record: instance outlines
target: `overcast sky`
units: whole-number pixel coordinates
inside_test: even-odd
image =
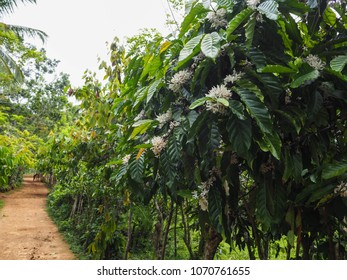
[[[170,33],[165,24],[168,8],[166,0],[50,0],[37,0],[37,4],[30,4],[20,5],[13,13],[6,16],[2,19],[3,23],[21,25],[38,29],[46,32],[49,36],[48,40],[45,45],[40,45],[37,47],[44,47],[47,51],[48,57],[57,59],[61,61],[59,68],[60,71],[70,74],[70,79],[73,86],[78,86],[82,85],[82,78],[83,72],[87,69],[94,71],[98,69],[97,57],[107,58],[107,53],[106,42],[112,42],[115,35],[121,39],[138,34],[140,29],[147,28],[157,28],[163,35]]]

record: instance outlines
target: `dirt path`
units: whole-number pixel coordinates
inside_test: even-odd
[[[49,260],[69,260],[75,258],[68,246],[63,240],[56,227],[49,217],[45,210],[46,206],[46,199],[48,192],[47,186],[40,182],[33,182],[31,176],[24,177],[24,183],[22,188],[9,194],[0,194],[0,198],[6,203],[0,211],[0,260],[28,260],[32,259]]]

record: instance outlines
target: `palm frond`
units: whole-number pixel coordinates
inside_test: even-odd
[[[16,82],[21,83],[24,81],[24,76],[20,68],[15,61],[0,48],[0,72],[10,75],[14,78]]]
[[[28,27],[15,25],[7,25],[7,28],[16,34],[18,37],[23,38],[24,36],[28,36],[33,38],[38,37],[40,38],[42,42],[45,42],[48,36],[46,33],[40,30]]]
[[[18,6],[18,2],[27,3],[36,3],[36,0],[18,0],[20,1],[14,0],[0,0],[0,17],[1,15],[1,14],[10,13],[11,13],[15,10],[13,9]]]

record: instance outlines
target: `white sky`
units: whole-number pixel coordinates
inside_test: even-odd
[[[49,37],[45,45],[39,44],[38,47],[44,47],[47,51],[48,57],[60,60],[59,70],[69,74],[71,82],[73,86],[80,86],[83,84],[82,79],[83,74],[86,69],[96,72],[98,68],[97,57],[107,59],[107,51],[106,42],[112,42],[114,37],[117,36],[123,41],[124,37],[130,37],[139,33],[140,29],[147,28],[155,28],[165,35],[169,33],[169,29],[165,26],[166,16],[168,9],[167,0],[54,0],[37,0],[37,4],[29,4],[21,5],[11,14],[7,15],[0,20],[7,24],[12,24],[25,26],[39,29],[47,33]]]

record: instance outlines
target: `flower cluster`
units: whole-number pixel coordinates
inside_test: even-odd
[[[260,0],[246,0],[247,4],[247,6],[254,10],[260,2]]]
[[[122,161],[124,165],[128,164],[129,160],[130,160],[131,156],[129,153],[128,155],[124,156],[122,160]]]
[[[232,84],[236,82],[236,81],[241,79],[244,75],[246,73],[240,72],[236,72],[236,71],[234,68],[232,75],[227,75],[224,79],[224,83],[226,84],[230,83]]]
[[[172,77],[172,78],[169,85],[169,89],[176,93],[179,93],[183,86],[185,84],[190,80],[192,75],[191,74],[188,70],[182,70],[178,72]]]
[[[208,17],[209,22],[210,22],[212,27],[217,28],[222,27],[226,27],[228,23],[228,22],[226,19],[226,10],[222,8],[215,11],[209,12],[207,17]]]
[[[286,105],[290,104],[291,103],[291,99],[292,93],[290,89],[288,89],[290,88],[286,89],[285,95],[285,99],[284,100]]]
[[[194,191],[192,194],[194,199],[198,199],[199,201],[199,205],[202,211],[208,211],[208,194],[210,189],[213,185],[216,180],[215,174],[216,175],[220,175],[220,171],[215,168],[214,168],[209,172],[210,174],[210,176],[207,181],[202,182],[201,185],[198,186],[198,191]]]
[[[229,91],[225,85],[218,85],[220,86],[213,87],[206,96],[215,99],[221,98],[226,99],[230,99],[232,95],[232,93],[230,90]],[[214,113],[226,114],[226,106],[219,102],[212,100],[210,100],[206,102],[206,109]]]
[[[165,124],[171,120],[172,118],[172,112],[170,108],[166,113],[162,114],[157,116],[156,120],[159,122],[160,126],[160,128]]]
[[[208,194],[210,189],[213,185],[213,184],[216,179],[214,176],[211,176],[207,181],[203,182],[202,182],[200,186],[198,186],[199,191],[194,191],[193,194],[193,198],[198,199],[199,201],[199,205],[202,211],[207,211],[208,209]]]
[[[347,182],[342,182],[334,189],[334,193],[341,196],[342,197],[347,198]]]
[[[167,142],[164,138],[159,136],[155,136],[151,141],[152,145],[153,145],[151,149],[157,158],[158,157],[159,157],[163,149],[165,149]]]
[[[315,55],[309,54],[304,60],[306,63],[310,65],[314,69],[319,71],[324,69],[325,65],[325,64],[319,57]]]

